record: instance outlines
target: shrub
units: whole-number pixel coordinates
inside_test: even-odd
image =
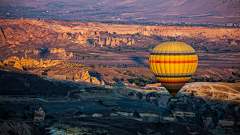
[[[42,75],[48,75],[47,72],[42,72]]]
[[[95,68],[95,65],[90,65],[89,67]]]
[[[103,74],[106,76],[108,76],[108,74]]]
[[[114,77],[113,81],[117,82],[122,81],[120,79],[115,76]]]

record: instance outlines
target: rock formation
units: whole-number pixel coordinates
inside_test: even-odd
[[[22,16],[18,23],[24,23],[24,20]]]
[[[123,43],[127,43],[128,42],[126,38],[124,38],[122,39]]]
[[[111,41],[111,38],[109,36],[106,40],[106,45],[110,45]]]
[[[103,86],[105,85],[105,82],[102,80],[100,84]]]
[[[100,33],[98,29],[96,32],[96,36],[100,36]]]
[[[39,64],[39,67],[43,67],[43,61],[41,57]]]
[[[232,42],[231,40],[231,45],[237,45],[237,43],[233,40]]]
[[[102,43],[102,42],[100,38],[98,38],[98,44],[100,44],[102,48]]]
[[[113,37],[111,40],[110,46],[114,47],[116,44],[115,39]]]
[[[62,39],[63,37],[61,33],[58,34],[58,39]]]
[[[67,33],[65,32],[63,35],[64,40],[65,39],[68,39],[69,37]]]
[[[71,51],[69,54],[69,58],[72,58],[73,57],[73,53]]]
[[[27,23],[32,24],[31,20],[27,18],[25,21]]]
[[[7,41],[7,40],[1,27],[0,28],[0,47],[6,45]]]
[[[23,68],[20,62],[19,61],[15,61],[15,63],[13,67],[16,68],[23,70]]]
[[[95,36],[95,32],[93,31],[89,31],[91,32],[88,32],[90,36]]]
[[[80,76],[80,79],[86,82],[90,82],[90,76],[88,72],[89,71],[83,71]]]
[[[25,67],[39,67],[40,64],[39,63],[37,60],[29,58],[27,59],[28,58],[24,59],[22,56],[21,60],[21,64]]]
[[[131,45],[131,41],[129,41],[128,40],[127,45]]]
[[[35,68],[42,67],[47,67],[55,65],[59,62],[57,61],[53,61],[49,60],[43,61],[41,58],[39,63],[37,60],[29,58],[27,59],[23,57],[22,56],[21,61],[18,57],[14,56],[11,56],[13,57],[9,57],[9,58],[4,60],[3,64],[5,64],[9,66],[12,66],[17,68],[22,69],[22,67],[37,67]]]
[[[66,80],[68,80],[72,81],[73,77],[69,75],[70,76],[66,76]]]
[[[75,43],[86,44],[87,42],[88,37],[87,36],[85,32],[82,36],[79,32],[76,36],[77,38],[76,37],[77,41],[76,39]]]
[[[73,80],[76,82],[78,82],[80,78],[77,74],[75,74]]]
[[[132,38],[132,44],[136,43],[135,42],[134,38],[133,40]]]
[[[119,47],[120,43],[120,39],[118,38],[116,38],[116,42],[115,42]]]
[[[38,50],[32,50],[32,51],[35,55],[40,53],[40,51]]]
[[[12,66],[19,69],[23,70],[23,67],[19,58],[15,56],[13,56],[9,58],[8,59],[3,61],[3,64],[8,66]]]
[[[91,83],[96,84],[100,84],[100,81],[95,77],[91,77]]]
[[[51,48],[49,49],[50,53],[58,53],[58,58],[61,59],[66,59],[66,55],[67,57],[66,52],[64,48],[57,48],[59,49],[55,48]]]

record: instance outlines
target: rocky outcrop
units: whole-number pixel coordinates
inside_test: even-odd
[[[40,51],[38,50],[32,50],[32,51],[35,55],[40,53]]]
[[[95,77],[91,77],[91,83],[96,84],[100,84],[100,81]]]
[[[3,64],[8,66],[12,66],[19,69],[23,70],[23,67],[19,58],[15,56],[13,56],[9,58],[8,59],[3,61]]]
[[[106,45],[110,45],[111,41],[111,38],[108,37],[106,40]]]
[[[87,42],[87,38],[88,40],[87,35],[86,33],[85,33],[81,35],[79,32],[76,36],[76,40],[75,43],[86,44]]]
[[[39,63],[37,60],[29,58],[27,59],[26,57],[26,59],[22,57],[21,60],[21,64],[25,67],[39,67],[40,64]]]
[[[55,48],[51,48],[49,49],[50,53],[58,53],[58,58],[61,59],[66,59],[67,58],[66,55],[67,57],[65,49],[63,48],[57,48],[59,49]]]
[[[131,40],[132,44],[135,44],[135,40],[133,39]]]
[[[81,79],[80,78],[76,73],[73,78],[74,81],[77,82]]]
[[[20,23],[24,23],[24,20],[22,16],[21,19],[17,22]]]
[[[13,57],[9,57],[9,58],[4,60],[3,64],[6,64],[8,66],[12,66],[20,69],[24,69],[22,67],[47,67],[55,65],[59,62],[57,61],[53,61],[49,60],[43,61],[41,58],[39,63],[37,60],[29,58],[28,59],[23,57],[22,56],[21,61],[18,57],[14,56],[11,56]]]
[[[43,61],[41,57],[39,64],[39,67],[43,67]]]
[[[7,41],[6,37],[5,37],[3,29],[0,27],[0,47],[6,45]]]
[[[13,67],[16,68],[23,70],[23,68],[20,62],[21,61],[15,61],[15,63]]]
[[[83,71],[80,75],[80,79],[86,82],[90,82],[90,76],[88,72],[89,71]]]
[[[237,45],[236,41],[232,40],[234,41],[231,41],[231,45]]]
[[[61,33],[58,34],[58,39],[62,39],[63,37]]]
[[[96,35],[94,36],[100,36],[100,33],[98,29],[96,32]]]
[[[100,84],[100,85],[104,86],[105,84],[106,83],[102,80]]]
[[[122,39],[123,43],[127,43],[128,42],[126,38],[124,38]]]
[[[66,32],[63,34],[63,37],[64,39],[68,39],[69,37]]]
[[[51,48],[49,49],[50,53],[66,53],[64,48],[58,48],[60,49],[55,48]]]
[[[69,58],[72,58],[73,57],[73,53],[71,51],[69,54]]]

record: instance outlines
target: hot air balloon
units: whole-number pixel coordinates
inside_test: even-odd
[[[179,91],[189,80],[194,73],[197,67],[198,63],[198,59],[197,55],[195,51],[192,47],[185,43],[181,42],[164,42],[155,47],[151,52],[149,58],[149,64],[152,71],[156,78],[157,78],[173,97],[175,97]]]

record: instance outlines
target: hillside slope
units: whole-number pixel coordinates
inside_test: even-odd
[[[8,18],[18,18],[22,17],[27,18],[34,18],[55,19],[70,20],[93,21],[106,21],[129,22],[133,22],[144,23],[148,22],[163,23],[179,23],[183,22],[190,23],[196,23],[201,24],[205,23],[214,24],[223,24],[231,23],[239,26],[239,19],[240,9],[239,11],[240,1],[238,0],[170,0],[102,0],[93,0],[89,1],[79,0],[73,0],[69,1],[65,0],[55,0],[51,1],[43,0],[39,1],[25,0],[21,1],[9,0],[2,0],[1,3],[2,14],[1,17]]]

